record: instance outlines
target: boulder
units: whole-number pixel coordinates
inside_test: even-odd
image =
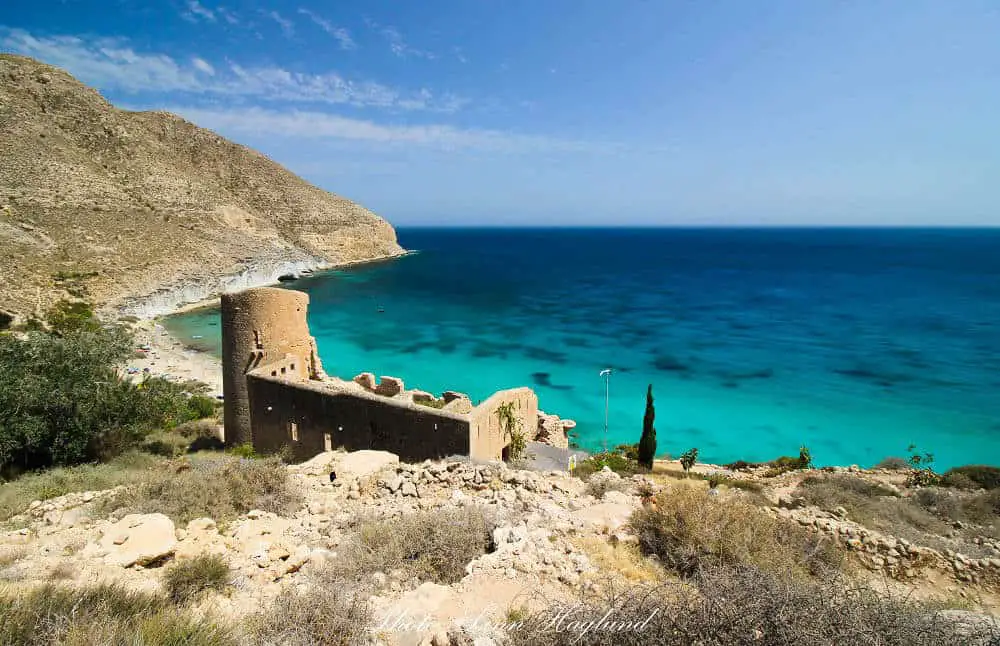
[[[403,380],[395,377],[387,376],[382,376],[375,390],[377,394],[390,397],[396,396],[404,391],[404,384]]]
[[[374,373],[365,372],[358,375],[353,378],[354,382],[360,385],[368,391],[374,391],[376,388],[376,383]]]
[[[560,448],[566,449],[569,445],[566,428],[563,421],[556,415],[551,415],[540,412],[538,414],[538,424],[536,432],[535,441],[551,445]]]
[[[412,400],[415,402],[431,402],[436,401],[436,397],[431,393],[425,391],[417,390],[411,391]]]
[[[176,549],[177,541],[174,524],[167,516],[157,513],[152,514],[129,514],[108,528],[99,542],[107,563],[127,567],[135,565],[145,565],[172,555]]]
[[[455,391],[446,391],[442,393],[442,397],[446,403],[450,403],[456,400],[462,399],[469,400],[469,396],[463,393]]]
[[[395,454],[386,451],[362,450],[344,454],[336,465],[337,481],[361,478],[375,474],[387,467],[399,464],[399,457]]]

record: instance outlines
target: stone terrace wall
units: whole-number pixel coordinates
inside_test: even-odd
[[[418,461],[470,454],[470,421],[468,417],[359,391],[344,391],[318,381],[296,381],[291,375],[271,377],[272,365],[267,365],[247,375],[253,446],[260,453],[274,452],[286,445],[291,446],[295,460],[306,460],[323,451],[342,447],[350,451],[366,449],[390,451],[406,461]]]
[[[520,424],[520,428],[530,440],[536,433],[538,421],[538,397],[531,388],[523,387],[498,392],[471,411],[470,456],[475,460],[500,460],[503,456],[503,450],[509,443],[501,426],[497,413],[499,406],[513,401],[515,415]]]

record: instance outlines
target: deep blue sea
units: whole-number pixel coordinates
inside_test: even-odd
[[[909,444],[934,453],[938,469],[965,463],[1000,463],[1000,230],[798,229],[513,230],[509,229],[400,229],[400,244],[418,253],[399,260],[316,276],[288,285],[311,294],[309,319],[326,371],[348,379],[363,371],[403,377],[408,387],[438,392],[454,388],[481,400],[498,389],[528,384],[537,391],[542,409],[578,421],[579,445],[596,450],[604,443],[605,385],[599,371],[610,367],[608,443],[637,442],[641,429],[647,383],[654,387],[658,452],[674,455],[697,446],[702,461],[765,460],[809,446],[818,465],[872,464],[889,455],[905,456]],[[204,310],[167,319],[168,328],[193,344],[218,352],[218,312]]]

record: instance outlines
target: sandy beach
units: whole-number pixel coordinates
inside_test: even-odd
[[[145,374],[160,376],[176,381],[198,380],[210,386],[209,396],[222,397],[222,383],[221,360],[207,353],[190,348],[169,334],[164,327],[155,320],[137,322],[135,326],[136,349],[149,348],[139,351],[140,356],[128,362],[127,367],[134,377],[140,377]]]

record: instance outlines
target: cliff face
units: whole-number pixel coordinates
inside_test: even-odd
[[[376,259],[402,253],[391,225],[356,203],[315,187],[261,154],[165,112],[129,112],[115,108],[98,93],[61,70],[24,57],[0,54],[0,247],[0,310],[24,316],[66,295],[86,295],[98,303],[141,315],[155,314],[188,301],[247,284],[265,282],[291,270]]]

